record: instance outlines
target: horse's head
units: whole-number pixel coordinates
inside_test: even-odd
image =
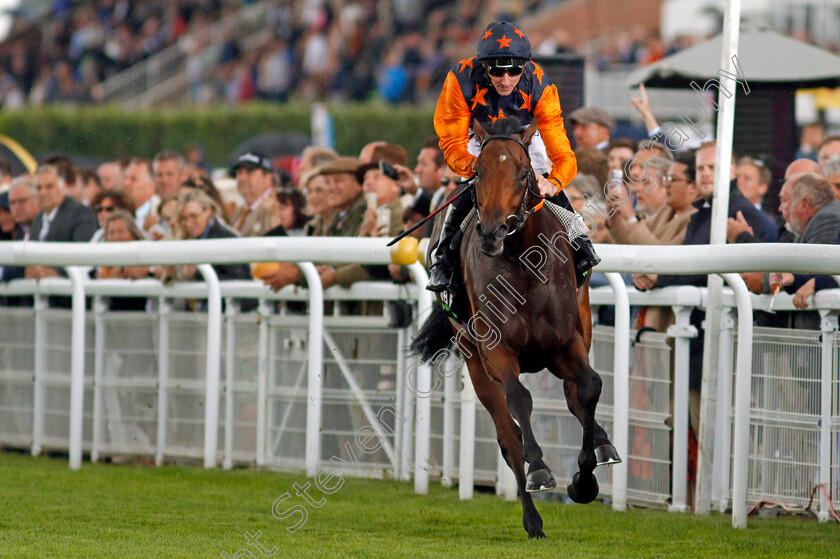
[[[518,119],[505,119],[494,122],[488,133],[476,120],[473,128],[475,136],[481,146],[481,151],[475,163],[476,181],[475,192],[479,218],[476,229],[480,242],[480,251],[489,256],[501,255],[505,236],[520,229],[528,213],[525,208],[528,197],[528,191],[536,189],[528,147],[537,128],[535,119],[524,131],[519,132],[520,124]]]

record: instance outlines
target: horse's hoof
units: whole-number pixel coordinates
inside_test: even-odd
[[[598,466],[617,464],[622,462],[622,460],[614,446],[608,442],[595,448],[596,464]]]
[[[551,473],[547,468],[527,473],[526,492],[531,493],[551,490],[557,486],[556,482]]]
[[[535,529],[537,530],[530,530],[528,531],[528,535],[529,539],[545,539],[546,537],[542,529],[540,528]]]
[[[576,503],[585,504],[592,502],[599,495],[599,486],[597,480],[594,475],[590,474],[590,481],[585,486],[581,484],[580,472],[576,472],[572,481],[567,487],[568,496]]]

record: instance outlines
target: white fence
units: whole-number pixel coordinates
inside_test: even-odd
[[[462,496],[469,496],[473,479],[492,481],[495,472],[501,493],[514,497],[506,470],[500,467],[491,432],[480,426],[486,413],[477,411],[468,385],[456,395],[454,378],[448,376],[441,403],[434,397],[414,397],[431,391],[431,371],[408,362],[401,351],[412,330],[388,331],[383,317],[323,316],[323,296],[312,265],[300,264],[312,289],[273,295],[257,282],[218,285],[207,264],[200,266],[208,283],[162,287],[153,282],[90,281],[71,268],[71,281],[16,282],[2,287],[4,295],[35,293],[35,308],[4,312],[4,339],[2,433],[2,444],[32,444],[33,453],[50,446],[70,449],[71,467],[79,467],[83,445],[93,456],[141,450],[161,462],[168,456],[202,456],[209,468],[220,458],[227,467],[238,461],[315,472],[333,458],[359,475],[393,475],[407,480],[413,469],[416,491],[425,493],[434,464],[447,484],[460,477]],[[602,472],[605,491],[619,510],[631,502],[661,503],[670,497],[672,510],[685,510],[687,438],[687,309],[704,304],[702,291],[684,287],[643,295],[627,289],[615,274],[607,274],[612,287],[593,291],[593,305],[616,303],[616,330],[596,329],[592,360],[606,380],[599,415],[626,462]],[[735,516],[758,498],[783,498],[799,485],[812,487],[817,481],[837,498],[838,468],[837,356],[836,311],[827,310],[819,343],[820,381],[803,377],[820,396],[809,405],[780,415],[778,391],[789,394],[782,374],[772,375],[772,360],[753,346],[752,307],[766,305],[766,300],[748,295],[738,275],[723,274],[735,289],[726,302],[746,320],[728,321],[718,334],[731,350],[721,352],[721,371],[734,371],[734,388],[721,381],[719,399],[736,404],[719,406],[717,440],[725,440],[734,421],[733,444],[720,442],[716,458],[716,500],[722,508],[732,503]],[[7,243],[0,247],[0,262],[7,264],[135,264],[319,259],[325,261],[387,263],[390,256],[378,239],[253,240],[112,244],[96,246]],[[600,247],[606,269],[690,272],[791,269],[791,248],[796,250],[797,267],[822,272],[838,271],[838,247],[751,246],[661,250],[657,247]],[[580,436],[567,430],[569,417],[555,387],[534,376],[526,381],[535,398],[535,424],[559,478]],[[674,461],[670,462],[667,437],[669,350],[664,337],[646,336],[633,348],[632,374],[629,302],[637,304],[674,306],[677,314],[674,337]],[[410,299],[425,313],[430,305],[422,266],[412,265],[418,285],[408,288],[359,286],[350,291],[331,289],[327,299]],[[131,293],[157,299],[157,312],[139,315],[106,312],[102,297]],[[168,308],[171,298],[207,299],[208,314],[183,315]],[[308,315],[274,315],[269,308],[273,299],[308,300]],[[56,293],[75,295],[73,312],[47,309],[43,298]],[[364,456],[345,451],[361,431],[377,444]],[[237,313],[235,299],[260,298],[259,313]],[[442,410],[443,420],[430,454],[431,408]],[[374,385],[377,373],[394,367],[394,389]],[[840,302],[821,292],[816,301],[824,309],[840,309]],[[137,339],[128,345],[120,330],[130,324]],[[83,295],[95,296],[86,320]],[[826,497],[820,501],[820,518],[829,518]],[[225,368],[225,395],[220,394],[220,369]],[[759,331],[757,340],[767,345],[769,333]],[[754,352],[757,369],[754,383],[750,378]],[[416,370],[414,382],[407,382],[406,371]],[[701,264],[714,251],[714,265]],[[731,474],[728,448],[734,449]]]

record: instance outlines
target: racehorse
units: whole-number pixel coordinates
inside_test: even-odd
[[[520,373],[548,370],[563,381],[567,405],[583,426],[583,438],[578,460],[579,469],[566,489],[574,502],[587,503],[595,499],[600,489],[593,473],[596,463],[617,463],[620,459],[594,417],[603,382],[587,361],[591,334],[587,281],[577,289],[569,242],[557,242],[557,230],[566,230],[548,208],[533,211],[544,200],[537,190],[528,147],[536,129],[536,120],[522,132],[518,119],[500,119],[489,126],[490,132],[474,121],[474,133],[482,147],[475,163],[475,216],[465,229],[460,248],[460,268],[473,318],[482,311],[485,333],[478,332],[477,324],[448,319],[438,304],[414,340],[413,349],[427,362],[451,344],[453,332],[466,362],[476,394],[492,417],[502,454],[515,475],[523,510],[523,525],[530,538],[544,538],[543,522],[529,494],[557,487],[531,426],[532,396],[519,380]],[[537,245],[553,260],[538,273],[521,257]],[[507,305],[497,304],[491,313],[487,306],[504,291],[512,296]],[[485,335],[489,320],[500,336]],[[432,236],[438,234],[441,224],[438,219]],[[548,250],[544,241],[551,240],[554,250]]]

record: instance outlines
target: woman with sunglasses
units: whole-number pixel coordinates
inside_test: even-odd
[[[490,24],[479,39],[476,56],[459,62],[448,73],[435,112],[434,123],[447,164],[458,176],[472,177],[474,163],[480,147],[471,132],[473,122],[477,121],[484,127],[501,118],[518,118],[523,128],[536,119],[539,130],[530,144],[530,157],[536,174],[539,191],[555,203],[571,211],[569,201],[561,191],[576,175],[577,163],[564,128],[557,88],[539,65],[531,60],[531,47],[527,34],[511,23],[504,21]],[[471,196],[462,196],[449,206],[439,239],[431,253],[431,278],[427,288],[433,291],[443,291],[451,287],[458,254],[451,247],[451,241],[472,205]],[[579,285],[591,268],[600,261],[587,237],[578,239],[579,247],[573,252]]]
[[[94,234],[90,242],[101,242],[105,240],[106,224],[109,217],[120,211],[125,211],[133,214],[135,210],[133,203],[130,199],[123,191],[117,190],[108,190],[98,193],[92,198],[90,207],[94,212],[98,220],[99,228]]]

